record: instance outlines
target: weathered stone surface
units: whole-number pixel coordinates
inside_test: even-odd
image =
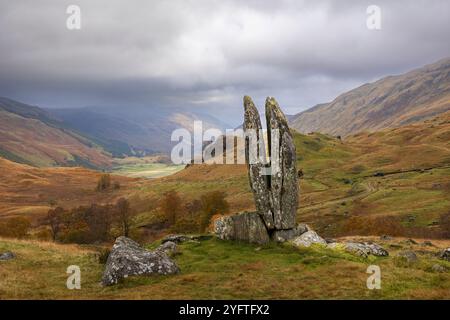
[[[366,257],[371,254],[377,256],[387,256],[389,255],[388,251],[383,248],[379,245],[375,243],[361,242],[346,242],[344,245],[344,249],[348,252],[355,254],[359,256]]]
[[[161,275],[174,274],[180,271],[177,265],[169,257],[163,250],[150,251],[146,250],[133,240],[124,237],[117,238],[106,263],[105,270],[102,279],[102,285],[107,286],[117,284],[121,279],[136,275],[148,275],[157,274]]]
[[[415,252],[410,250],[406,250],[408,251],[402,251],[397,254],[397,257],[401,259],[403,261],[409,264],[410,264],[414,263],[418,261],[418,258]]]
[[[314,231],[310,230],[295,238],[290,241],[296,246],[309,247],[313,244],[320,244],[325,246],[327,245],[326,241],[322,238]]]
[[[0,254],[0,260],[10,260],[15,258],[15,255],[11,252],[5,252]]]
[[[268,148],[271,161],[270,163],[272,174],[269,178],[270,180],[270,202],[276,229],[289,229],[295,227],[296,219],[296,213],[298,205],[298,175],[296,165],[296,155],[295,146],[288,125],[286,118],[275,99],[269,96],[266,100],[265,108],[267,127]],[[278,141],[274,140],[276,136],[271,135],[278,130]]]
[[[295,227],[296,228],[284,230],[274,230],[271,236],[272,240],[276,241],[277,242],[284,242],[292,239],[297,237],[310,230],[310,228],[305,224],[300,224]]]
[[[438,254],[439,258],[447,261],[450,261],[450,248],[447,248],[443,250]]]
[[[250,186],[253,192],[256,207],[257,211],[261,216],[268,230],[275,228],[272,210],[270,204],[270,195],[268,187],[268,176],[260,174],[265,165],[261,160],[261,157],[265,157],[265,152],[264,141],[260,117],[258,111],[250,97],[246,96],[244,98],[244,122],[243,127],[246,135],[245,144],[245,155],[248,166],[248,171]]]
[[[258,244],[266,244],[270,239],[266,227],[260,215],[255,212],[246,212],[236,215],[221,217],[215,221],[215,232],[218,237],[223,240],[231,240],[240,241]]]
[[[269,232],[275,241],[285,241],[296,237],[307,231],[301,226],[296,228],[296,215],[298,204],[298,174],[296,166],[296,154],[295,145],[286,118],[274,98],[267,98],[265,107],[267,124],[268,147],[270,160],[268,164],[265,152],[264,135],[262,129],[259,113],[250,97],[244,96],[244,120],[243,127],[245,135],[245,155],[248,166],[249,182],[254,195],[256,209],[256,213],[246,213],[235,216],[224,217],[215,221],[215,231],[219,238],[223,239],[243,241],[262,244],[269,241]]]
[[[270,159],[269,167],[260,160],[255,163],[255,159],[261,160],[261,156],[265,158],[263,147],[255,148],[263,145],[264,141],[259,113],[250,97],[246,96],[244,100],[244,131],[246,135],[245,151],[248,168],[250,185],[254,195],[257,211],[262,217],[267,229],[285,230],[295,228],[297,206],[298,208],[298,174],[296,166],[296,156],[295,145],[286,118],[274,98],[266,98],[265,108],[267,127],[268,148]],[[262,169],[271,169],[270,175],[263,175]]]
[[[171,241],[167,241],[163,243],[155,250],[160,251],[161,251],[169,255],[169,256],[177,253],[178,252],[178,248],[176,243]]]

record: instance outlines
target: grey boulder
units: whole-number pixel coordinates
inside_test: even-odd
[[[143,248],[136,242],[126,237],[117,238],[106,263],[105,270],[102,279],[102,283],[104,286],[108,286],[116,284],[121,280],[129,276],[146,275],[160,275],[175,274],[180,271],[178,267],[163,250],[149,251]]]
[[[215,221],[215,233],[221,240],[230,240],[246,242],[257,244],[264,244],[268,243],[270,239],[262,217],[257,212],[245,212],[237,215],[225,216],[220,218]]]
[[[297,246],[304,247],[309,247],[314,244],[318,244],[326,246],[327,245],[326,241],[322,238],[314,231],[310,230],[295,238],[291,240],[292,243]]]

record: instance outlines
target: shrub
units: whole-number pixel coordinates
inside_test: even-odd
[[[0,236],[15,238],[21,239],[27,237],[29,231],[31,227],[31,223],[27,218],[23,217],[16,217],[8,219],[4,222],[0,224]]]
[[[175,224],[177,217],[181,216],[182,210],[182,203],[181,199],[179,195],[176,191],[172,190],[167,192],[166,192],[163,197],[161,203],[161,207],[164,214],[168,223],[171,225]]]
[[[63,219],[65,213],[66,213],[64,209],[61,207],[57,207],[57,208],[49,210],[46,217],[42,220],[43,224],[48,225],[50,228],[51,236],[54,241],[56,240],[62,229]]]
[[[103,191],[109,189],[111,185],[111,179],[110,174],[102,174],[99,179],[97,185],[97,191]]]
[[[212,191],[201,196],[200,200],[201,202],[201,215],[200,228],[202,231],[206,230],[210,223],[212,216],[219,214],[225,214],[229,212],[229,203],[225,200],[226,194],[221,191]]]
[[[442,235],[442,237],[446,238],[450,238],[450,212],[442,214],[441,214],[439,222],[440,227]]]

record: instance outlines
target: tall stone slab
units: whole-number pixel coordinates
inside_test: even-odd
[[[270,203],[270,196],[268,188],[268,176],[262,175],[261,172],[265,165],[261,160],[265,155],[264,139],[260,117],[258,111],[250,97],[246,96],[244,98],[244,122],[243,126],[246,137],[245,140],[245,155],[248,166],[248,171],[250,186],[253,192],[256,208],[268,230],[275,229],[274,221]],[[253,162],[251,160],[253,154]]]
[[[266,99],[265,109],[267,129],[267,140],[270,162],[267,162],[264,144],[264,135],[258,110],[250,97],[244,96],[244,121],[243,126],[245,137],[245,155],[248,166],[249,181],[255,200],[256,212],[224,217],[217,220],[215,226],[216,234],[222,239],[243,241],[262,244],[268,242],[271,236],[275,241],[286,241],[293,237],[301,235],[307,228],[296,226],[296,215],[298,204],[298,178],[296,162],[296,150],[294,140],[286,118],[275,99],[271,97]]]

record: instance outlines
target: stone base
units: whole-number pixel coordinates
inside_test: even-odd
[[[236,215],[221,217],[215,221],[215,232],[218,237],[223,240],[231,240],[259,244],[265,244],[269,242],[270,238],[263,221],[259,214],[255,212],[246,212]]]
[[[297,237],[310,230],[310,228],[305,224],[298,224],[295,228],[291,229],[279,230],[274,230],[271,236],[272,240],[278,242],[284,242],[292,239]]]

